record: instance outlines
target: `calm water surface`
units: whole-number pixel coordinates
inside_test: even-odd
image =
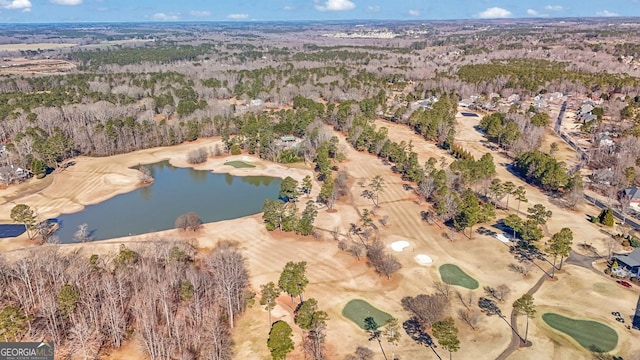
[[[77,213],[62,215],[58,217],[60,228],[56,233],[62,243],[75,242],[74,235],[79,225],[87,223],[93,241],[163,230],[174,228],[175,219],[180,215],[192,211],[198,214],[204,223],[243,217],[259,213],[266,198],[278,198],[281,179],[261,176],[238,177],[225,174],[214,174],[209,171],[196,170],[188,168],[175,168],[166,161],[148,166],[155,181],[152,185],[115,197],[98,204],[89,206]]]

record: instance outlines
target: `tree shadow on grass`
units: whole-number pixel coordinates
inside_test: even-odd
[[[424,331],[422,326],[417,318],[413,317],[403,323],[403,327],[406,333],[417,343],[430,348],[439,359],[442,359],[439,355],[435,350],[436,345],[435,345],[431,336]]]

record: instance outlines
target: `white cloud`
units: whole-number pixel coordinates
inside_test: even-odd
[[[3,2],[1,3],[3,8],[8,9],[17,10],[21,10],[24,12],[29,12],[31,9],[32,5],[30,1],[31,0],[11,0],[13,1],[7,3]]]
[[[380,10],[380,6],[376,5],[371,5],[373,6],[369,6],[366,8],[366,12],[371,13],[379,12]]]
[[[354,3],[348,0],[326,0],[322,5],[318,0],[314,0],[315,5],[315,9],[319,11],[342,11],[354,9],[356,6]]]
[[[163,21],[169,21],[178,20],[179,18],[179,16],[174,14],[156,13],[152,16],[153,21],[154,20]]]
[[[227,18],[235,20],[241,20],[246,19],[250,16],[247,14],[229,14],[227,17]]]
[[[83,0],[50,0],[51,3],[59,5],[78,5],[82,4]]]
[[[547,13],[542,13],[536,10],[532,9],[528,9],[527,12],[528,15],[536,17],[541,17],[539,18],[545,17],[549,17],[549,14]]]
[[[620,16],[618,13],[612,12],[609,11],[605,9],[606,10],[596,12],[596,14],[595,15],[599,17],[615,17]]]
[[[550,11],[560,11],[564,10],[563,6],[557,5],[546,5],[544,8],[545,10]]]
[[[209,11],[199,11],[193,10],[195,11],[190,11],[190,15],[192,16],[199,17],[207,17],[211,16],[211,12]]]
[[[508,18],[512,16],[511,12],[505,9],[498,7],[491,7],[477,14],[477,17],[484,19],[506,18]]]
[[[410,11],[408,12],[410,16],[414,16],[415,17],[420,16],[420,11],[411,9],[412,10],[408,10]]]
[[[287,6],[289,5],[283,7],[284,12],[285,11],[294,11],[295,9],[295,7],[291,6]]]

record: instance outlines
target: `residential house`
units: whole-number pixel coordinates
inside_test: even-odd
[[[547,106],[547,102],[544,96],[540,95],[538,95],[533,98],[533,100],[532,105],[536,108],[545,107]]]
[[[433,104],[439,101],[439,98],[435,96],[430,96],[428,98],[416,101],[413,105],[412,108],[416,109],[419,108],[427,109],[432,107]]]
[[[473,104],[473,100],[472,100],[468,98],[467,99],[463,99],[457,104],[461,107],[468,107]]]
[[[614,171],[610,168],[602,168],[604,169],[600,169],[594,170],[590,176],[591,181],[595,182],[594,183],[603,185],[607,186],[611,185],[612,182],[613,184],[614,176]]]
[[[21,181],[31,176],[31,172],[25,169],[11,165],[7,165],[5,166],[0,166],[0,182],[7,184],[10,184],[16,181]]]
[[[274,144],[277,146],[287,148],[295,148],[301,141],[301,139],[299,139],[294,136],[281,136],[279,140]]]
[[[488,98],[489,100],[498,99],[498,100],[502,98],[501,97],[500,94],[496,93],[490,93],[488,96]]]
[[[591,113],[592,110],[593,112],[594,107],[592,104],[588,103],[583,103],[580,107],[578,111],[578,114],[586,114]]]
[[[511,104],[519,104],[519,103],[521,99],[520,95],[516,94],[511,94],[511,95],[507,97],[507,102]]]
[[[637,187],[633,186],[633,187],[626,188],[622,190],[619,194],[620,198],[624,197],[628,200],[630,207],[632,207],[637,210],[640,210],[640,189]]]
[[[615,145],[615,143],[611,137],[608,133],[601,133],[597,135],[597,143],[599,147],[611,147]]]
[[[577,117],[577,118],[580,122],[585,123],[585,124],[597,119],[597,116],[589,112],[590,113],[579,113]]]
[[[614,255],[613,259],[613,263],[611,267],[612,274],[625,277],[630,276],[640,277],[640,248],[635,248],[632,252],[625,254],[620,254]]]

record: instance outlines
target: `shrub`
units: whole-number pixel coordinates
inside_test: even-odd
[[[187,162],[190,164],[198,164],[203,163],[207,160],[208,154],[207,150],[203,147],[190,151],[189,152],[187,156]]]
[[[231,146],[230,151],[231,155],[240,155],[241,153],[241,149],[239,145],[237,144],[235,144]]]
[[[612,227],[613,225],[614,227],[614,220],[613,210],[610,208],[607,209],[602,211],[599,217],[599,220],[603,225]]]

